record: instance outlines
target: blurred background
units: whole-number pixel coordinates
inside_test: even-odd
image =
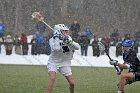
[[[0,19],[6,26],[6,32],[15,33],[19,34],[24,31],[25,32],[29,34],[33,34],[38,29],[34,28],[36,23],[31,19],[31,14],[35,11],[40,11],[45,18],[46,22],[53,26],[54,24],[63,23],[67,24],[69,27],[73,20],[77,20],[81,26],[81,31],[85,30],[86,27],[90,27],[92,30],[92,32],[100,37],[105,36],[103,35],[108,35],[114,31],[114,29],[118,29],[119,32],[123,35],[128,32],[132,34],[140,30],[140,9],[140,0],[0,0]],[[50,29],[46,30],[49,34]]]

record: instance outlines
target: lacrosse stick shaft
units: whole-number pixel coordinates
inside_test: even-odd
[[[54,29],[44,21],[41,21],[52,30],[54,31]]]
[[[106,52],[107,55],[110,60],[111,62],[112,60],[108,53]],[[119,70],[116,66],[115,64],[114,67],[115,68],[118,73],[119,71]]]
[[[108,53],[106,51],[106,54],[110,60],[111,62],[112,60]],[[120,71],[119,70],[116,66],[115,64],[114,67],[119,74]]]

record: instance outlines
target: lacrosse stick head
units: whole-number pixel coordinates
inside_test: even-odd
[[[33,12],[32,15],[32,19],[38,22],[43,22],[44,21],[44,17],[39,13],[41,12]]]

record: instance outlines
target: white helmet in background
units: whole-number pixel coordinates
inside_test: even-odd
[[[69,31],[69,29],[66,25],[62,24],[58,24],[54,26],[54,30],[61,31],[59,32],[64,31]]]

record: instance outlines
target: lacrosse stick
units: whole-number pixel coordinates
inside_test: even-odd
[[[48,24],[44,21],[44,17],[39,13],[41,12],[33,12],[32,15],[32,19],[38,22],[42,22],[52,30],[54,31],[54,29]]]
[[[111,61],[113,61],[113,59],[112,59],[107,51],[107,49],[105,49],[105,52],[106,54],[110,60]],[[120,74],[120,70],[115,64],[114,67],[116,70],[118,74]]]
[[[110,60],[111,62],[113,60],[110,56],[108,52],[106,47],[105,46],[101,41],[100,43],[104,48],[104,50],[106,54]],[[119,69],[115,64],[114,67],[116,69],[117,73],[120,73],[120,70]]]

